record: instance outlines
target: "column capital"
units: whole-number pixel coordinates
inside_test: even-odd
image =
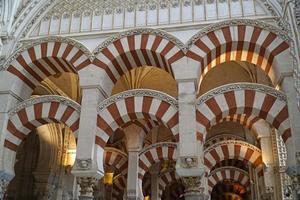
[[[93,188],[96,184],[98,180],[94,177],[90,177],[86,176],[87,177],[77,177],[77,182],[80,186],[80,194],[79,199],[82,200],[92,200],[93,198]]]
[[[204,188],[201,188],[201,178],[203,177],[198,176],[196,177],[183,177],[181,178],[184,186],[185,186],[185,193],[184,195],[185,199],[190,200],[206,200],[210,197],[204,193]]]
[[[4,199],[4,195],[6,191],[9,184],[9,183],[13,177],[13,176],[10,175],[4,172],[1,172],[0,170],[0,199]]]

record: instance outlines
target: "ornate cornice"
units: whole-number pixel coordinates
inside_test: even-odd
[[[43,95],[45,96],[36,97],[28,99],[18,104],[13,108],[9,111],[9,117],[13,116],[14,115],[21,110],[25,108],[33,105],[37,103],[57,102],[64,105],[69,106],[73,108],[79,113],[80,113],[81,107],[78,103],[68,98],[56,95]]]
[[[177,147],[177,143],[169,142],[161,142],[157,143],[150,145],[143,149],[139,152],[139,156],[152,149],[154,149],[158,147],[172,147],[176,149]]]
[[[129,97],[142,97],[147,96],[152,97],[159,100],[164,101],[172,105],[172,106],[177,108],[178,107],[177,100],[173,97],[169,95],[158,91],[147,89],[133,89],[135,90],[130,90],[119,93],[108,98],[101,102],[98,106],[98,112],[102,111],[103,110],[108,106],[119,101]]]
[[[296,21],[297,26],[299,33],[300,31],[300,1],[298,0],[294,0],[294,10]]]
[[[266,93],[275,97],[281,101],[287,102],[287,98],[285,94],[271,87],[260,84],[252,83],[232,83],[234,84],[229,84],[218,87],[202,95],[198,98],[196,102],[197,102],[196,105],[199,106],[203,103],[209,99],[214,97],[220,94],[222,94],[228,91],[232,91],[249,90],[254,90],[260,92]]]
[[[188,40],[186,44],[186,48],[188,49],[200,38],[206,35],[210,32],[214,31],[219,30],[224,27],[231,26],[245,25],[248,26],[256,26],[274,33],[280,36],[283,40],[288,42],[289,44],[291,39],[289,35],[288,30],[283,29],[283,30],[278,28],[274,26],[261,21],[248,19],[230,19],[232,20],[228,20],[212,24],[203,28],[197,33],[189,40]]]
[[[231,144],[244,146],[249,148],[255,151],[260,152],[261,152],[261,150],[253,145],[243,141],[237,140],[226,140],[228,141],[224,141],[218,142],[206,149],[205,148],[204,154],[205,154],[211,151],[212,150],[216,149],[218,146],[225,145],[231,145]]]
[[[34,40],[30,40],[24,41],[20,43],[19,44],[15,53],[10,56],[6,61],[3,66],[0,70],[5,70],[9,67],[10,63],[14,60],[23,52],[31,47],[38,45],[45,42],[57,42],[66,43],[74,46],[83,51],[85,55],[91,59],[92,55],[90,51],[81,43],[71,38],[58,36],[47,36],[49,37],[45,37]]]
[[[121,32],[110,37],[103,42],[97,47],[95,49],[93,52],[93,55],[97,56],[102,50],[111,44],[115,41],[120,39],[121,38],[127,37],[133,35],[148,34],[162,37],[163,38],[174,43],[179,49],[184,49],[185,45],[177,38],[174,36],[170,34],[165,31],[159,29],[145,28],[135,28],[137,29],[132,29],[127,31]]]

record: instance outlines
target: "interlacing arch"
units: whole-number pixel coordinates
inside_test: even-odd
[[[282,93],[273,88],[259,84],[245,83],[239,83],[237,84],[230,84],[219,87],[212,90],[203,95],[197,100],[196,109],[197,132],[202,133],[204,140],[208,130],[222,119],[229,115],[240,114],[244,114],[266,120],[270,124],[277,129],[283,140],[285,142],[291,137],[291,133],[286,96]]]
[[[215,144],[206,149],[204,153],[204,161],[205,167],[206,165],[210,171],[215,165],[224,160],[233,159],[235,159],[243,161],[247,164],[251,164],[256,170],[259,176],[263,176],[263,164],[264,166],[262,159],[261,150],[256,147],[255,146],[243,141],[231,140],[227,140],[229,141],[222,141]]]
[[[208,177],[208,189],[209,193],[211,193],[213,189],[213,188],[216,184],[225,180],[232,180],[239,183],[243,186],[246,188],[244,189],[250,190],[250,180],[248,172],[245,171],[235,167],[222,167],[212,171]]]
[[[30,96],[32,92],[39,83],[49,76],[64,72],[77,73],[78,70],[90,64],[90,60],[89,58],[90,54],[88,49],[86,49],[83,45],[76,41],[68,38],[58,37],[48,37],[46,38],[40,39],[35,42],[28,44],[24,45],[13,54],[7,61],[5,65],[5,69],[10,73],[17,77],[21,81],[29,88],[28,96]]]
[[[177,147],[176,143],[156,143],[146,148],[139,153],[139,170],[138,175],[140,188],[142,188],[142,183],[144,175],[148,172],[150,167],[157,163],[167,160],[173,160],[173,161],[177,160],[178,155],[177,154]]]
[[[214,24],[203,29],[199,33],[192,37],[188,43],[188,50],[186,54],[189,57],[198,62],[201,67],[201,74],[202,78],[211,69],[219,64],[230,61],[246,61],[256,65],[262,69],[271,79],[275,83],[278,79],[278,70],[280,66],[277,66],[278,56],[285,53],[289,54],[289,39],[284,32],[270,25],[259,22],[258,24],[255,20],[229,20],[218,24]]]

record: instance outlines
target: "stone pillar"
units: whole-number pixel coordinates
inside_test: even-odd
[[[172,69],[176,80],[178,85],[178,94],[179,116],[179,158],[176,164],[176,171],[179,176],[183,178],[188,184],[191,180],[195,185],[198,180],[199,182],[205,171],[203,157],[203,143],[198,140],[201,139],[197,137],[196,122],[196,109],[195,105],[196,99],[197,84],[200,74],[199,64],[188,58],[183,58],[178,61],[172,65]],[[186,199],[194,199],[195,195],[200,198],[197,191],[196,193],[193,192],[188,192]],[[195,187],[190,185],[187,187]]]
[[[106,95],[105,94],[100,86],[99,79],[94,74],[93,70],[89,68],[86,70],[80,73],[80,85],[82,89],[82,96],[81,109],[79,129],[76,154],[76,160],[71,173],[77,177],[77,180],[81,188],[80,193],[80,199],[93,199],[93,189],[92,185],[103,176],[104,172],[103,167],[103,155],[97,151],[95,142],[95,138],[97,130],[97,107],[100,102],[105,99]]]
[[[128,163],[127,184],[127,188],[126,192],[128,200],[143,200],[142,187],[142,185],[139,185],[138,173],[139,169],[139,153],[143,146],[143,142],[145,133],[144,133],[143,129],[134,124],[132,124],[127,127],[124,130],[125,135],[126,139],[126,144],[128,152]]]
[[[274,168],[274,161],[272,141],[272,130],[269,124],[264,120],[258,120],[254,125],[253,129],[256,133],[260,142],[261,149],[262,153],[262,158],[264,165],[265,163],[264,172],[264,190],[263,192],[265,197],[269,200],[275,199],[274,198],[274,185],[275,181]]]
[[[156,165],[154,166],[150,169],[151,179],[151,200],[158,200],[160,199],[159,190],[159,177],[160,169],[160,165]]]
[[[287,140],[286,144],[287,156],[287,173],[291,178],[293,182],[292,188],[293,190],[294,198],[297,199],[296,197],[297,195],[299,200],[300,198],[300,125],[299,121],[300,117],[300,111],[297,104],[297,96],[296,98],[297,93],[294,87],[294,78],[291,76],[285,76],[283,78],[281,86],[287,97],[288,105],[289,116],[291,128],[292,136],[291,138]]]

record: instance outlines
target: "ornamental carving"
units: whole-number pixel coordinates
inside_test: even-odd
[[[209,99],[214,97],[220,94],[222,94],[228,91],[237,91],[251,89],[249,90],[254,90],[260,92],[267,93],[275,97],[281,101],[287,102],[287,98],[285,94],[284,93],[274,89],[274,88],[260,84],[246,83],[232,83],[234,84],[229,84],[218,87],[212,90],[211,90],[198,98],[197,100],[197,104],[195,105],[199,106],[203,103]]]
[[[86,196],[93,197],[93,190],[94,190],[93,188],[97,183],[98,180],[96,178],[92,177],[77,177],[77,182],[80,186],[80,195],[82,196]]]
[[[185,187],[185,193],[189,193],[196,192],[196,193],[201,192],[201,187],[200,189],[201,181],[201,177],[197,176],[198,177],[182,177],[182,182]]]
[[[108,106],[126,98],[131,97],[143,97],[145,96],[152,97],[159,100],[164,101],[172,105],[172,106],[177,108],[178,106],[177,100],[173,97],[167,94],[153,90],[147,89],[133,89],[135,90],[130,90],[119,93],[108,98],[101,102],[98,106],[98,112],[102,111],[103,110]]]
[[[76,159],[75,163],[77,171],[78,170],[88,170],[92,169],[92,160],[90,159]]]
[[[69,106],[73,108],[79,113],[80,113],[81,105],[76,102],[66,97],[64,97],[56,95],[43,95],[45,96],[36,97],[28,99],[18,104],[8,112],[10,117],[14,115],[21,110],[25,108],[33,105],[39,103],[58,102],[64,105]]]

